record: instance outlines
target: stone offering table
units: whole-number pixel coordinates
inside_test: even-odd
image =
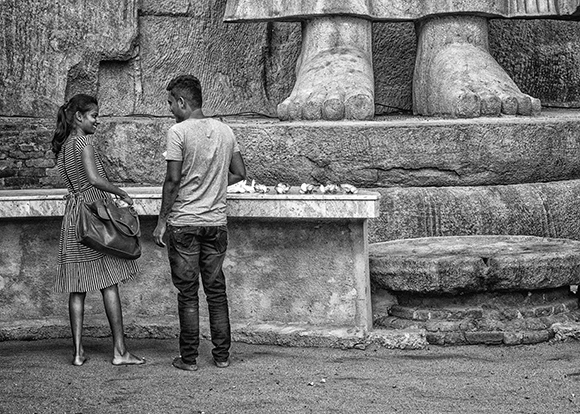
[[[554,323],[577,321],[580,315],[578,309],[578,297],[570,291],[570,286],[580,283],[580,242],[566,239],[554,239],[529,236],[457,236],[399,240],[371,245],[370,260],[371,276],[373,283],[394,293],[399,303],[390,309],[390,316],[383,317],[375,323],[393,329],[415,327],[425,329],[428,342],[441,345],[458,344],[515,344],[547,341],[553,334],[551,327]]]
[[[228,208],[230,243],[224,269],[226,273],[234,339],[251,342],[299,345],[354,346],[364,342],[372,326],[371,302],[368,263],[367,220],[378,216],[379,197],[377,193],[360,191],[356,194],[300,194],[294,187],[289,194],[277,195],[271,187],[268,194],[228,194]],[[55,271],[61,217],[64,211],[64,190],[0,190],[0,295],[0,338],[42,337],[68,335],[65,295],[52,293],[52,279]],[[154,245],[151,235],[160,206],[161,188],[126,188],[133,198],[142,222],[143,256],[139,259],[142,271],[137,280],[121,286],[127,331],[130,336],[175,336],[177,329],[175,290],[171,284],[166,252]],[[98,319],[102,313],[99,294],[87,296],[87,314],[88,334],[107,335],[106,320]],[[202,322],[207,333],[206,303],[201,299]]]

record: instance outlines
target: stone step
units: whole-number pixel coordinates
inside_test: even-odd
[[[432,117],[402,116],[378,117],[371,121],[317,121],[285,122],[263,118],[223,117],[224,121],[230,125],[237,137],[251,177],[262,184],[275,185],[280,181],[295,185],[303,183],[347,182],[364,188],[500,185],[567,180],[580,178],[580,111],[576,109],[563,110],[545,110],[537,117],[495,117],[472,119],[448,119]],[[101,117],[97,142],[112,181],[158,185],[162,182],[165,171],[163,154],[166,130],[175,123],[171,117]],[[25,177],[41,179],[37,185],[55,185],[59,178],[54,167],[46,164],[54,122],[53,118],[40,119],[0,117],[0,141],[7,158],[3,161],[5,186],[18,185],[18,174],[27,169]],[[27,166],[21,166],[23,158]]]
[[[408,239],[372,244],[369,249],[371,280],[376,292],[387,291],[395,296],[395,301],[386,312],[379,306],[374,311],[373,328],[397,331],[415,329],[424,330],[427,343],[441,345],[498,344],[510,345],[535,343],[549,340],[555,336],[553,325],[580,321],[578,297],[569,286],[580,282],[580,242],[566,239],[555,239],[526,236],[461,236]],[[374,300],[379,305],[382,301]]]
[[[509,345],[530,344],[548,341],[559,334],[561,340],[568,336],[580,337],[577,329],[573,334],[565,333],[562,326],[579,326],[580,312],[576,311],[538,318],[520,318],[502,322],[483,318],[467,318],[455,321],[449,321],[433,319],[428,321],[421,321],[401,318],[394,316],[377,317],[374,321],[374,326],[376,330],[391,331],[394,337],[396,332],[423,331],[426,342],[435,345],[469,345],[476,344],[499,345]]]
[[[468,187],[396,187],[375,189],[381,194],[380,217],[371,221],[369,226],[370,242],[372,243],[403,239],[428,237],[487,234],[522,235],[580,240],[580,180],[547,182],[509,185]]]
[[[453,236],[399,240],[372,244],[369,249],[371,281],[377,286],[395,292],[408,292],[435,295],[497,291],[550,289],[580,283],[580,242],[566,239],[554,239],[526,236]]]

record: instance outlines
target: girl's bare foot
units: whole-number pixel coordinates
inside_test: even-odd
[[[146,363],[145,359],[136,356],[127,351],[122,355],[115,356],[112,360],[112,364],[116,366],[129,365],[140,365]]]
[[[89,358],[84,356],[85,355],[73,355],[72,365],[77,366],[81,366],[86,362],[87,362]]]

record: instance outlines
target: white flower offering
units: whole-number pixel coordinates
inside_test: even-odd
[[[284,183],[278,183],[275,188],[276,193],[281,194],[286,194],[290,190],[290,186]]]

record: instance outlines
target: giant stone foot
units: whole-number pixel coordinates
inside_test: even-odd
[[[283,120],[330,120],[351,119],[360,120],[369,119],[374,116],[374,81],[372,63],[372,23],[362,19],[336,17],[315,19],[303,24],[303,38],[301,54],[297,64],[296,81],[291,95],[278,106],[278,117]]]
[[[352,48],[336,48],[323,51],[303,61],[297,73],[297,80],[291,95],[278,106],[278,114],[281,120],[298,120],[303,119],[310,120],[371,119],[374,115],[374,83],[370,56],[363,52]]]
[[[432,63],[431,89],[435,92],[431,95],[438,98],[429,104],[432,114],[449,114],[462,117],[497,116],[501,114],[512,115],[534,115],[540,113],[541,105],[539,100],[521,92],[517,86],[509,76],[489,54],[474,46],[467,44],[457,44],[448,47],[440,52]]]
[[[539,100],[521,92],[517,85],[489,53],[487,33],[487,19],[474,17],[435,18],[422,26],[419,36],[419,49],[414,78],[414,112],[423,115],[449,115],[459,117],[497,116],[502,114],[511,115],[538,115],[542,107]]]

